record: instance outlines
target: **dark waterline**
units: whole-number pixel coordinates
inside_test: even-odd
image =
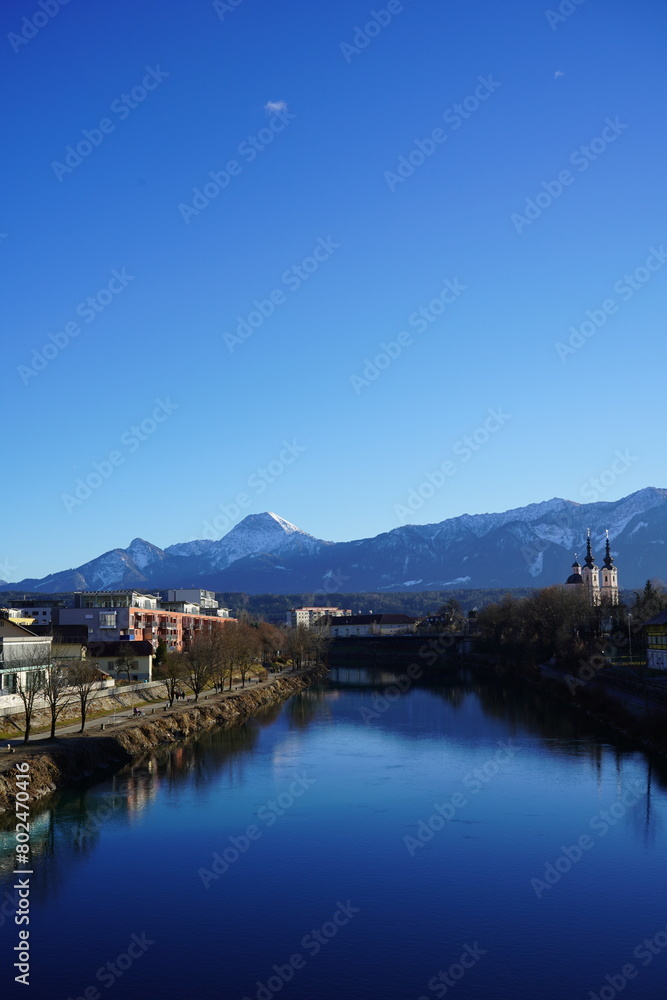
[[[622,990],[625,999],[664,1000],[667,975],[667,905],[664,892],[666,768],[560,706],[544,706],[536,692],[512,688],[493,679],[461,678],[409,691],[394,701],[378,701],[389,678],[343,671],[325,687],[305,692],[237,729],[212,732],[135,764],[102,783],[64,794],[33,818],[34,869],[31,933],[33,1000],[84,997],[87,986],[119,1000],[284,997],[290,1000],[441,997],[540,1000],[610,997],[629,962],[637,973]],[[0,929],[3,976],[9,995],[25,995],[13,984],[12,951],[18,928],[3,914]],[[13,840],[2,833],[5,877]],[[11,898],[11,879],[3,878],[2,899]]]

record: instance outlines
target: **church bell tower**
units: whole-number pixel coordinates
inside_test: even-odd
[[[587,538],[587,552],[584,565],[581,572],[584,584],[587,587],[591,602],[595,606],[600,605],[600,589],[599,570],[595,563],[591,546],[591,536],[589,527]]]
[[[618,605],[619,601],[618,578],[618,570],[613,564],[613,558],[610,551],[609,533],[607,529],[606,536],[606,552],[601,572],[602,580],[600,590],[601,597],[604,602],[610,605]]]

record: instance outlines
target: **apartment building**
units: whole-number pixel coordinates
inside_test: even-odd
[[[216,608],[207,609],[203,614],[200,605],[193,602],[177,601],[162,603],[157,596],[146,594],[134,590],[116,591],[84,592],[75,594],[73,608],[54,609],[55,626],[75,625],[86,626],[88,643],[123,641],[148,641],[156,649],[159,639],[163,639],[169,651],[181,651],[188,648],[197,636],[209,633],[235,619],[219,616]],[[181,595],[183,591],[173,591],[168,594]]]
[[[294,627],[301,625],[308,627],[312,625],[315,620],[325,615],[334,617],[351,615],[353,611],[340,609],[336,607],[302,607],[295,609],[291,609],[288,624]]]

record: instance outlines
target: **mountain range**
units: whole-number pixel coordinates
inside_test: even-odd
[[[402,526],[371,538],[336,543],[315,538],[272,512],[249,514],[218,541],[200,540],[175,544],[163,549],[136,537],[126,549],[116,548],[74,569],[63,570],[43,578],[0,584],[0,590],[53,593],[73,591],[134,588],[141,590],[194,587],[218,591],[241,591],[250,594],[307,592],[334,598],[337,592],[386,592],[440,590],[452,588],[540,587],[562,582],[568,577],[575,550],[583,559],[588,527],[599,566],[604,554],[605,533],[607,529],[622,588],[638,588],[649,578],[667,579],[667,490],[648,487],[617,501],[582,504],[559,498],[499,513],[463,515],[432,524]]]

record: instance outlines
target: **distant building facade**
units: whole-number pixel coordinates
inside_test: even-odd
[[[660,670],[667,670],[667,611],[664,611],[646,622],[643,625],[646,641],[646,651],[647,667]]]
[[[125,675],[132,682],[150,681],[152,677],[152,669],[154,654],[154,649],[152,643],[144,640],[132,640],[130,641],[116,641],[94,642],[87,645],[88,657],[93,662],[105,673],[122,679]],[[119,659],[123,660],[122,664],[117,663]]]
[[[310,627],[316,619],[320,618],[325,615],[338,617],[341,616],[348,616],[352,614],[351,610],[345,610],[335,607],[302,607],[295,609],[291,609],[288,623],[293,627],[300,625]]]
[[[24,680],[29,671],[45,669],[52,661],[52,640],[50,636],[38,636],[25,627],[10,619],[0,617],[0,694],[13,694],[17,689],[18,679]]]
[[[338,616],[328,615],[323,616],[313,623],[313,627],[321,630],[327,637],[336,638],[359,636],[383,636],[407,634],[414,633],[416,628],[416,620],[402,614],[369,614],[367,615],[342,615]]]
[[[192,589],[184,589],[166,590],[166,603],[177,603],[182,602],[197,605],[201,612],[210,611],[215,611],[216,615],[220,611],[226,612],[224,616],[228,616],[228,609],[221,609],[218,602],[215,598],[215,593],[208,590]]]

